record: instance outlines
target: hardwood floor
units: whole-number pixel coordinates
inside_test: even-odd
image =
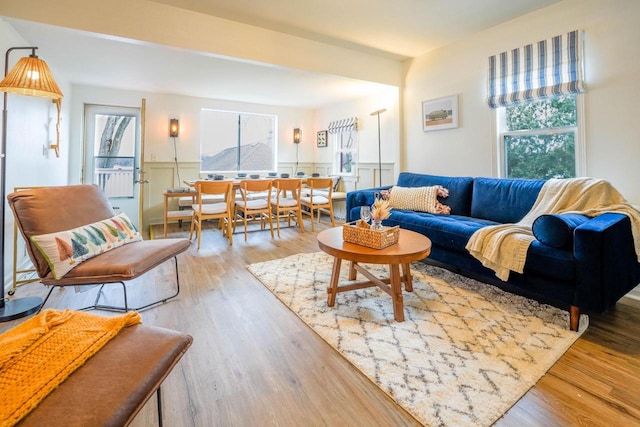
[[[419,424],[312,331],[245,269],[247,264],[285,257],[294,253],[319,251],[314,232],[299,233],[296,227],[281,230],[281,238],[271,239],[268,231],[251,232],[246,243],[239,237],[231,247],[218,230],[203,230],[202,248],[198,251],[194,240],[190,250],[179,257],[181,292],[177,299],[142,312],[143,322],[186,332],[194,337],[193,345],[163,384],[164,424],[169,426],[411,426]],[[591,316],[589,329],[550,370],[496,425],[500,426],[525,425],[555,426],[580,425],[640,425],[640,300],[624,297],[611,312]],[[166,263],[128,286],[133,305],[164,292],[173,284],[173,264]],[[55,308],[78,308],[93,301],[95,289],[81,294],[69,289],[54,292],[46,307]],[[133,426],[157,426],[156,403],[152,398],[134,421]],[[36,282],[20,287],[16,296],[44,295],[47,290]],[[170,224],[169,237],[188,236],[188,225]],[[117,289],[106,294],[111,302],[118,302],[120,295]],[[12,327],[17,321],[0,324],[0,331]],[[155,226],[156,236],[161,237],[161,226]],[[326,220],[315,232],[327,227]]]

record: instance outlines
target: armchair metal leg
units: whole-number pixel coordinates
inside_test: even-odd
[[[157,401],[158,421],[158,426],[161,427],[163,426],[162,409],[161,387],[162,386],[159,386],[156,392],[157,396]]]
[[[124,302],[124,306],[125,307],[99,304],[100,297],[102,296],[105,283],[101,284],[97,294],[93,305],[79,309],[84,311],[97,309],[100,310],[126,312],[131,310],[136,311],[140,311],[165,302],[176,297],[180,293],[179,280],[179,271],[177,257],[173,257],[175,267],[176,285],[176,289],[175,293],[167,297],[139,307],[130,308],[128,304],[127,291],[125,282],[121,281],[111,283],[121,283],[123,290]],[[38,312],[42,309],[49,298],[54,288],[64,286],[52,285]]]
[[[123,288],[124,304],[124,308],[115,306],[105,305],[98,304],[99,300],[103,293],[102,291],[105,285],[106,284],[102,284],[99,289],[93,306],[86,307],[79,310],[87,310],[98,309],[110,311],[123,311],[125,312],[129,311],[127,298],[126,283],[122,282],[116,282],[121,284]]]
[[[49,298],[51,294],[56,286],[51,286],[47,295],[40,306],[36,314],[39,314]]]

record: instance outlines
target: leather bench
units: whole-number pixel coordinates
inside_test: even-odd
[[[193,340],[191,336],[180,332],[153,326],[139,324],[124,329],[71,375],[18,424],[20,426],[46,426],[50,427],[85,426],[125,426],[129,424],[153,394],[157,394],[159,425],[162,426],[162,399],[160,391],[161,384],[189,347]]]

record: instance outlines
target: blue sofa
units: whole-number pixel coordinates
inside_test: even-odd
[[[424,234],[432,241],[431,254],[424,262],[438,265],[514,293],[570,311],[570,329],[577,330],[581,310],[600,313],[608,309],[640,282],[640,265],[637,261],[629,217],[618,213],[607,213],[591,218],[567,214],[544,218],[550,226],[539,217],[532,230],[538,239],[533,242],[528,251],[523,274],[512,272],[506,282],[498,279],[493,271],[485,267],[464,248],[473,233],[481,227],[503,223],[515,223],[522,219],[533,205],[545,181],[539,180],[436,176],[404,172],[399,175],[397,186],[414,187],[440,185],[449,190],[449,196],[439,201],[451,207],[451,215],[446,215],[395,209],[382,225],[397,226]],[[386,186],[349,192],[346,201],[347,221],[358,220],[360,206],[372,204],[377,194],[392,186]]]

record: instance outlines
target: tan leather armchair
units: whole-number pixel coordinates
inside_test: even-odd
[[[175,239],[143,240],[126,244],[98,255],[81,263],[59,279],[55,279],[45,258],[31,240],[32,236],[47,234],[72,229],[113,217],[115,213],[104,193],[96,185],[72,185],[68,186],[36,188],[11,193],[7,197],[18,227],[25,241],[28,254],[43,284],[51,287],[42,305],[44,305],[55,287],[86,285],[101,285],[94,304],[83,309],[98,309],[124,311],[133,310],[141,310],[166,301],[177,296],[179,292],[179,275],[177,256],[191,246],[189,240],[184,238]],[[138,307],[129,307],[125,282],[140,276],[170,259],[174,259],[176,278],[176,289],[174,294]],[[103,305],[98,304],[104,284],[117,283],[122,285],[124,296],[124,306],[120,307]]]

